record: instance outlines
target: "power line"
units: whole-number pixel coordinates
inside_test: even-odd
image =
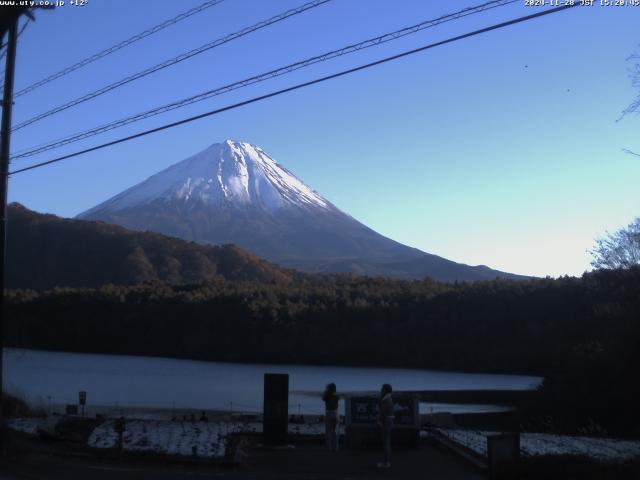
[[[14,94],[14,98],[28,93],[44,85],[83,67],[149,36],[203,11],[220,3],[225,0],[207,0],[202,4],[182,13],[146,30],[82,60],[24,88]]]
[[[55,114],[97,97],[115,89],[163,69],[169,67],[209,50],[288,18],[294,16],[331,1],[332,0],[314,0],[298,7],[284,12],[261,22],[228,35],[189,51],[139,72],[124,78],[90,93],[45,112],[20,123],[12,128],[12,131],[16,131],[36,122]]]
[[[214,115],[283,94],[347,75],[443,45],[527,21],[578,6],[580,3],[574,3],[528,15],[453,37],[398,54],[329,75],[279,90],[230,105],[158,127],[79,151],[10,172],[10,175],[21,173],[55,163],[84,154],[138,138]]]
[[[239,81],[180,100],[97,127],[16,153],[12,158],[13,160],[28,157],[94,136],[157,115],[242,88],[286,74],[305,67],[390,41],[454,20],[494,8],[504,6],[520,0],[493,0],[477,6],[471,7],[408,27],[316,56],[255,76]]]

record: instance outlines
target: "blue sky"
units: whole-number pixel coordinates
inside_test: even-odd
[[[638,93],[631,88],[626,58],[640,47],[640,7],[604,7],[577,8],[453,43],[358,73],[14,177],[10,179],[9,198],[36,210],[71,217],[211,144],[231,138],[256,144],[344,211],[383,234],[408,245],[457,261],[539,276],[578,275],[588,268],[594,237],[629,223],[640,211],[640,157],[623,153],[623,147],[640,152],[640,120],[634,115],[615,122]],[[215,49],[16,132],[11,142],[14,152],[334,49],[448,13],[482,1],[336,0]],[[19,40],[16,79],[16,90],[199,4],[200,0],[167,1],[90,0],[85,7],[64,6],[53,11],[39,11]],[[229,0],[16,100],[14,124],[135,72],[303,3],[289,0]],[[187,107],[54,151],[14,162],[15,169],[169,122],[539,10],[524,6],[524,1],[447,24]]]

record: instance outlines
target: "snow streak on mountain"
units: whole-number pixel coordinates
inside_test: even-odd
[[[116,211],[162,199],[169,202],[200,202],[211,206],[234,205],[240,207],[250,206],[270,211],[281,208],[300,207],[312,207],[324,209],[336,208],[275,161],[259,148],[249,144],[228,140],[220,144],[215,144],[203,151],[153,176],[82,215],[89,215],[94,211],[107,210]]]

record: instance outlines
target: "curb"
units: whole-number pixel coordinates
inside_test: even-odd
[[[432,433],[430,438],[434,440],[439,445],[459,456],[479,471],[485,473],[488,471],[488,466],[485,459],[476,453],[440,434]]]

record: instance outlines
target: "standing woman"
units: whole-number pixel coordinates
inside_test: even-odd
[[[383,468],[388,468],[392,465],[390,464],[391,446],[391,432],[394,420],[393,401],[391,394],[392,388],[390,384],[384,384],[381,389],[379,401],[379,405],[378,423],[382,429],[384,452],[384,457],[383,462],[377,464],[378,467]]]
[[[336,392],[336,386],[333,382],[327,385],[322,397],[325,404],[325,422],[326,440],[327,448],[331,451],[336,452],[338,448],[338,434],[339,414],[338,409],[339,401],[339,397]]]

